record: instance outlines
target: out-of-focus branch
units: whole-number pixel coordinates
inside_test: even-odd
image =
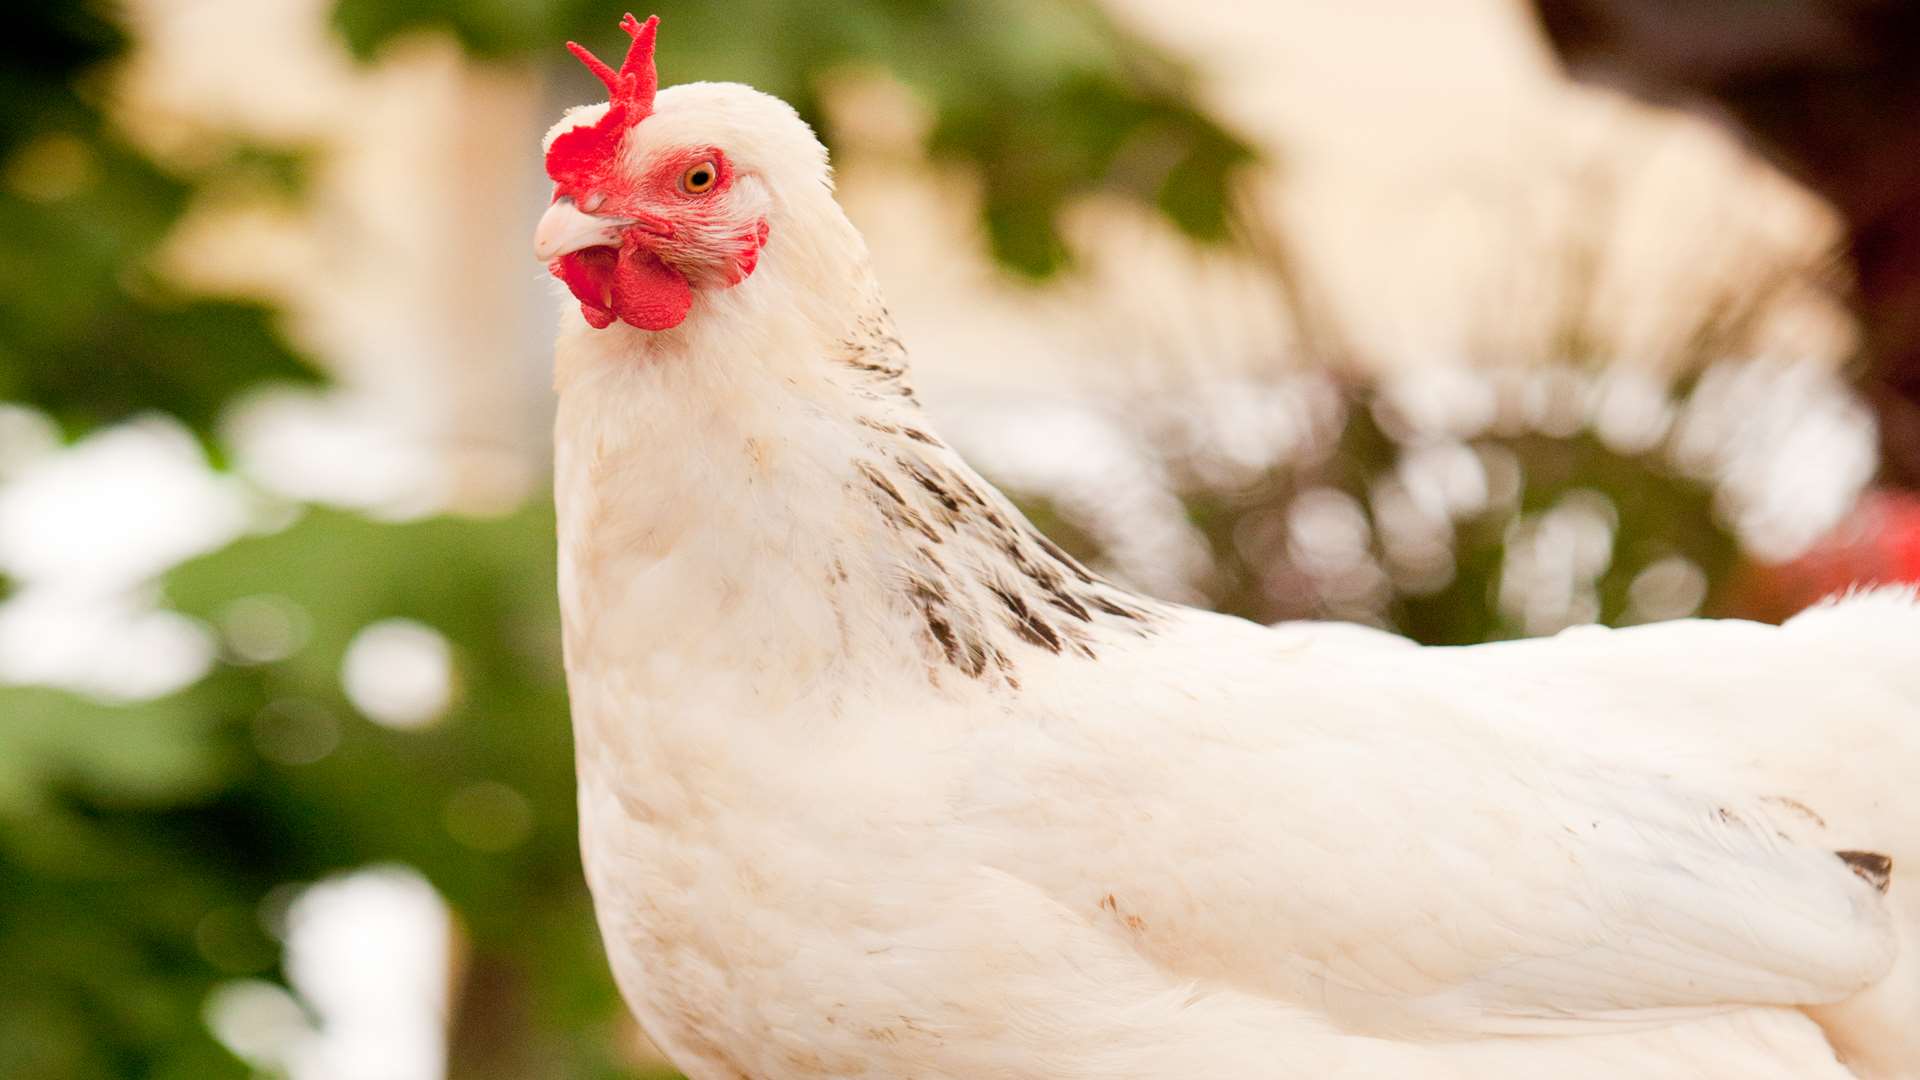
[[[531,1035],[525,979],[510,960],[485,952],[471,952],[463,966],[449,1022],[447,1076],[451,1080],[486,1080],[498,1077],[535,1075],[530,1070]]]

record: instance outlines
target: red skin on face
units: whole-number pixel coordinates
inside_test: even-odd
[[[580,302],[583,317],[594,329],[603,329],[614,321],[612,294],[612,283],[616,258],[613,249],[606,247],[593,247],[562,256],[549,263],[549,271],[563,282]]]
[[[757,222],[755,230],[751,234],[741,237],[740,246],[736,248],[733,262],[730,268],[731,273],[727,283],[730,287],[748,278],[755,269],[761,251],[764,247],[769,234],[768,223],[763,219]]]
[[[673,234],[706,234],[719,216],[715,209],[734,181],[734,170],[719,149],[690,150],[661,161],[635,181],[618,169],[625,134],[651,114],[657,79],[652,58],[657,17],[641,25],[630,13],[621,24],[634,41],[620,69],[615,71],[573,42],[567,47],[610,88],[610,109],[597,121],[560,134],[548,150],[546,169],[556,185],[553,199],[570,198],[585,212],[611,217],[631,217],[646,222],[623,231],[619,247],[594,247],[563,255],[548,266],[580,302],[583,316],[597,330],[617,319],[655,332],[679,325],[691,309],[692,287],[683,271],[661,256],[673,254]],[[725,286],[736,285],[752,273],[769,231],[764,219],[742,237],[719,277]],[[688,193],[681,184],[689,169],[711,161],[717,175],[711,187],[699,193]]]
[[[693,288],[684,273],[661,256],[672,254],[672,234],[706,234],[720,219],[716,204],[733,184],[735,172],[721,150],[690,150],[663,160],[635,183],[616,176],[588,192],[563,184],[556,189],[555,198],[570,197],[606,216],[644,218],[649,224],[633,226],[623,232],[619,248],[597,247],[571,253],[554,261],[549,267],[581,302],[583,315],[594,328],[609,326],[615,317],[639,328],[658,331],[676,326],[689,314]],[[769,231],[763,219],[741,237],[719,275],[723,286],[731,287],[751,275]],[[682,185],[687,172],[710,163],[716,175],[712,186],[698,193],[688,193]],[[658,235],[663,227],[670,235]]]

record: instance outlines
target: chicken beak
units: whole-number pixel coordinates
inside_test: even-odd
[[[631,223],[628,219],[593,216],[580,211],[572,199],[563,197],[554,201],[543,215],[534,233],[534,249],[536,257],[543,262],[589,247],[619,245],[619,231]]]
[[[590,247],[620,245],[622,233],[629,228],[638,228],[659,237],[670,237],[673,231],[671,224],[664,219],[648,214],[616,217],[587,214],[579,209],[572,198],[562,197],[551,204],[540,220],[534,235],[534,253],[540,261],[547,262],[564,255]]]

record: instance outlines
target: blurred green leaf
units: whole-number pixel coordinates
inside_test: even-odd
[[[190,1012],[252,945],[205,946],[206,920],[257,905],[272,887],[376,863],[398,862],[421,869],[452,904],[476,954],[500,957],[523,975],[528,1012],[524,1043],[537,1051],[534,1077],[622,1076],[613,1039],[581,1040],[579,1030],[611,1027],[622,1014],[602,958],[577,856],[571,749],[553,595],[550,512],[543,504],[496,522],[443,519],[396,526],[329,511],[310,511],[289,529],[244,541],[178,568],[165,582],[165,598],[179,610],[222,626],[239,603],[264,599],[297,615],[306,632],[299,648],[272,664],[227,662],[187,693],[139,706],[117,708],[43,690],[0,689],[0,849],[18,889],[0,909],[0,969],[31,972],[38,981],[36,1024],[44,1031],[74,1030],[116,1048],[119,1064],[93,1072],[4,1075],[138,1075],[207,1038]],[[373,622],[413,619],[446,635],[456,656],[457,694],[447,716],[423,730],[394,730],[361,717],[341,688],[341,663],[356,634]],[[503,849],[467,847],[459,814],[473,812],[475,786],[525,802],[528,831]],[[149,1022],[138,1002],[156,1003],[167,1023]]]
[[[97,67],[125,45],[119,33],[85,6],[55,6],[30,17],[24,34],[10,35],[8,48],[34,53],[0,78],[0,196],[0,399],[30,401],[56,418],[72,434],[154,409],[171,413],[205,436],[230,398],[263,379],[312,381],[317,373],[286,346],[269,311],[260,305],[182,295],[153,273],[152,255],[188,205],[201,180],[168,174],[114,134],[98,107],[82,90]],[[241,148],[211,171],[231,182],[237,171],[270,177],[283,189],[299,182],[293,156],[261,148]]]

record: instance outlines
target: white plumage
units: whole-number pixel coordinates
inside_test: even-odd
[[[764,225],[765,251],[737,284],[712,272],[718,250],[627,232],[694,285],[691,312],[659,332],[565,316],[558,346],[557,488],[561,599],[576,732],[585,864],[617,980],[648,1032],[694,1080],[752,1078],[1551,1077],[1920,1077],[1920,972],[1903,940],[1920,928],[1920,906],[1883,863],[1920,857],[1920,613],[1906,595],[1876,594],[1821,608],[1784,626],[1693,622],[1465,649],[1425,649],[1370,631],[1302,624],[1271,628],[1130,596],[1062,555],[938,439],[917,405],[860,239],[833,200],[824,151],[786,105],[743,87],[697,84],[664,90],[618,151],[627,174],[719,149],[732,183],[712,199],[649,203],[653,215],[700,214],[706,239]],[[598,119],[585,109],[556,132]]]

